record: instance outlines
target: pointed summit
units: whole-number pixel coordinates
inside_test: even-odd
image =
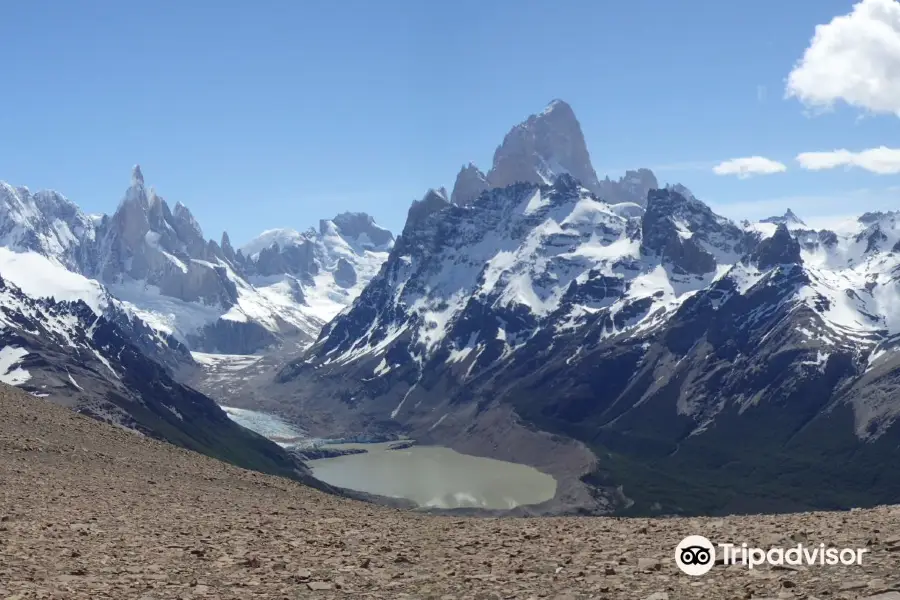
[[[228,261],[233,262],[237,260],[237,256],[233,247],[230,241],[230,237],[224,230],[221,237],[220,247],[224,256]]]
[[[451,202],[456,205],[465,206],[470,205],[481,193],[490,188],[485,175],[474,163],[470,162],[461,168],[456,178],[450,198]]]
[[[751,255],[751,259],[761,269],[767,269],[780,264],[802,264],[800,244],[791,234],[786,223],[779,223],[774,234],[760,243]]]
[[[574,118],[574,112],[570,105],[564,101],[560,99],[554,99],[549,103],[541,114],[542,115],[547,115],[555,111],[565,112],[570,114]]]
[[[150,197],[155,197],[155,191],[146,189],[144,183],[144,178],[140,166],[136,164],[132,169],[131,180],[130,184],[120,205],[134,205],[141,208],[138,209],[144,211],[148,210],[150,202]]]
[[[763,223],[783,224],[788,227],[797,226],[805,227],[806,225],[789,207],[782,216],[774,216],[759,220]]]
[[[451,205],[450,202],[444,193],[431,187],[425,194],[421,200],[414,201],[409,209],[404,232],[413,228],[432,214],[440,211]]]
[[[789,207],[784,216],[785,219],[788,224],[792,223],[805,226],[805,222],[800,219]]]
[[[568,173],[593,193],[599,193],[600,188],[596,173],[592,165],[581,127],[571,107],[562,100],[554,100],[540,113],[532,115],[511,129],[495,152],[492,167],[485,178],[490,187],[502,187],[519,182],[550,184],[559,174]]]

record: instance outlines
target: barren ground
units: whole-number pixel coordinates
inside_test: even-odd
[[[601,598],[678,599],[799,598],[900,600],[900,506],[847,512],[715,519],[515,518],[467,518],[423,515],[330,496],[283,479],[253,473],[84,418],[8,387],[0,388],[0,599],[49,598],[69,599],[256,598],[377,598],[390,599]],[[674,566],[674,546],[688,534],[765,546],[808,544],[870,548],[862,566],[822,566],[785,570],[717,566],[706,576],[691,578]]]

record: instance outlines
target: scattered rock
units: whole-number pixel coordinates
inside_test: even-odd
[[[332,590],[334,586],[332,582],[318,581],[314,581],[306,583],[308,588],[313,591],[325,591]]]
[[[662,565],[657,559],[647,558],[639,558],[637,567],[639,571],[656,571],[660,570]]]
[[[35,598],[181,600],[205,598],[278,600],[310,597],[383,600],[566,599],[649,600],[783,598],[811,600],[899,600],[898,556],[892,536],[900,529],[900,507],[881,507],[851,512],[703,518],[626,519],[591,517],[530,519],[438,517],[372,505],[328,495],[281,478],[256,474],[80,417],[52,404],[35,413],[36,402],[13,404],[4,401],[5,388],[0,390],[0,504],[6,511],[5,531],[0,536],[0,598]],[[862,547],[867,539],[875,540],[861,567],[748,568],[742,565],[718,566],[706,577],[687,577],[671,564],[675,544],[685,536],[720,529],[764,547],[763,539],[784,540],[787,532],[850,547]],[[41,446],[69,448],[46,462],[13,450],[25,435],[41,441]],[[23,417],[38,414],[39,434]],[[28,507],[28,513],[12,515],[7,507]]]
[[[840,584],[839,589],[841,591],[850,591],[855,590],[864,589],[868,587],[868,583],[864,581],[848,581]]]

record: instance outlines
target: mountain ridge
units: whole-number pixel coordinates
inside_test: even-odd
[[[403,230],[396,240],[367,214],[346,212],[320,222],[318,230],[270,230],[236,250],[225,233],[219,243],[206,239],[187,207],[169,205],[145,184],[139,168],[113,217],[84,217],[52,194],[45,201],[67,218],[51,219],[31,208],[44,200],[18,188],[1,188],[0,236],[22,251],[52,253],[56,262],[101,275],[112,301],[92,287],[93,310],[113,310],[149,322],[164,309],[199,326],[193,338],[176,326],[142,347],[175,357],[186,350],[257,355],[234,371],[223,361],[215,374],[180,375],[232,405],[265,409],[296,420],[320,437],[401,434],[468,453],[527,463],[558,478],[557,496],[539,510],[566,513],[631,511],[688,513],[819,508],[892,501],[899,493],[900,403],[893,398],[900,344],[900,213],[867,213],[841,232],[809,228],[790,208],[783,216],[738,224],[717,214],[680,183],[661,185],[650,169],[629,170],[620,180],[598,180],[572,107],[556,102],[512,128],[496,151],[488,173],[465,165],[452,192],[433,188],[411,204]],[[829,481],[829,488],[814,499],[806,489],[810,481]],[[137,341],[163,329],[150,327],[131,334]],[[740,477],[723,469],[728,463],[742,466]],[[159,288],[151,303],[145,291],[148,285]],[[736,450],[714,450],[737,439]],[[749,487],[737,498],[741,480]]]
[[[113,214],[86,216],[76,205],[57,192],[31,192],[26,188],[15,188],[5,183],[0,186],[0,245],[18,252],[34,252],[59,263],[71,271],[99,281],[118,300],[131,306],[152,328],[196,350],[247,353],[285,342],[304,344],[314,336],[323,323],[346,304],[377,268],[383,251],[393,243],[393,235],[364,213],[341,213],[334,220],[321,220],[319,236],[308,239],[314,248],[304,257],[301,248],[288,244],[284,252],[269,252],[263,259],[247,257],[232,246],[226,231],[219,242],[205,239],[199,224],[187,207],[178,201],[173,208],[151,187],[146,186],[142,169],[135,165],[130,184]],[[314,295],[319,304],[312,306],[306,298]],[[352,239],[346,244],[339,227]],[[316,296],[316,286],[329,287]],[[258,275],[269,280],[249,282]]]
[[[791,210],[781,219],[739,224],[718,215],[682,185],[659,186],[649,171],[634,170],[625,177],[631,193],[653,184],[641,202],[622,202],[614,193],[603,198],[564,171],[547,183],[521,181],[480,191],[476,197],[454,202],[433,190],[412,206],[403,231],[380,272],[350,307],[323,328],[316,342],[262,386],[254,405],[309,419],[329,415],[313,426],[331,434],[342,428],[392,431],[472,453],[527,462],[565,481],[553,511],[577,505],[589,511],[634,510],[695,511],[801,509],[890,501],[900,490],[884,479],[865,485],[859,482],[876,466],[891,474],[892,442],[900,437],[900,405],[889,396],[899,330],[893,306],[900,293],[897,216],[889,213],[860,216],[854,233],[808,229]],[[759,444],[756,474],[741,504],[734,499],[737,480],[698,453],[736,436]],[[836,458],[821,466],[811,456],[843,456],[852,447],[857,454],[845,474]],[[836,483],[817,500],[804,490],[816,477]],[[697,480],[724,489],[720,499],[705,497]],[[498,430],[521,442],[514,451],[497,437]],[[667,469],[662,493],[649,482]],[[554,453],[566,454],[569,466],[547,458]],[[691,459],[669,457],[679,447]],[[793,460],[777,458],[790,447]]]

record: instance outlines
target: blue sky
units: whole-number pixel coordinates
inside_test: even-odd
[[[879,47],[878,40],[891,35],[895,0],[866,0],[870,14],[834,25],[798,79],[799,97],[785,98],[788,77],[809,48],[816,28],[852,11],[852,0],[759,0],[752,2],[631,0],[627,2],[504,0],[454,2],[266,0],[257,3],[206,0],[141,2],[29,0],[0,6],[0,67],[4,90],[0,98],[0,178],[16,185],[59,190],[90,212],[112,212],[128,184],[131,165],[141,163],[147,182],[172,203],[179,200],[191,208],[210,238],[227,229],[238,244],[271,227],[306,228],[343,210],[364,210],[395,231],[401,230],[409,204],[429,187],[450,186],[460,165],[471,160],[486,170],[506,130],[557,97],[570,103],[580,119],[597,173],[617,175],[627,168],[651,166],[663,181],[684,183],[702,199],[731,216],[760,217],[790,205],[802,216],[856,213],[865,208],[900,208],[897,168],[878,175],[863,167],[804,170],[794,158],[800,153],[889,147],[899,136],[900,93],[889,84],[867,91],[853,85],[840,69],[886,77],[900,69],[895,47]],[[762,157],[785,164],[787,171],[743,178],[713,173],[714,165],[740,157]]]

